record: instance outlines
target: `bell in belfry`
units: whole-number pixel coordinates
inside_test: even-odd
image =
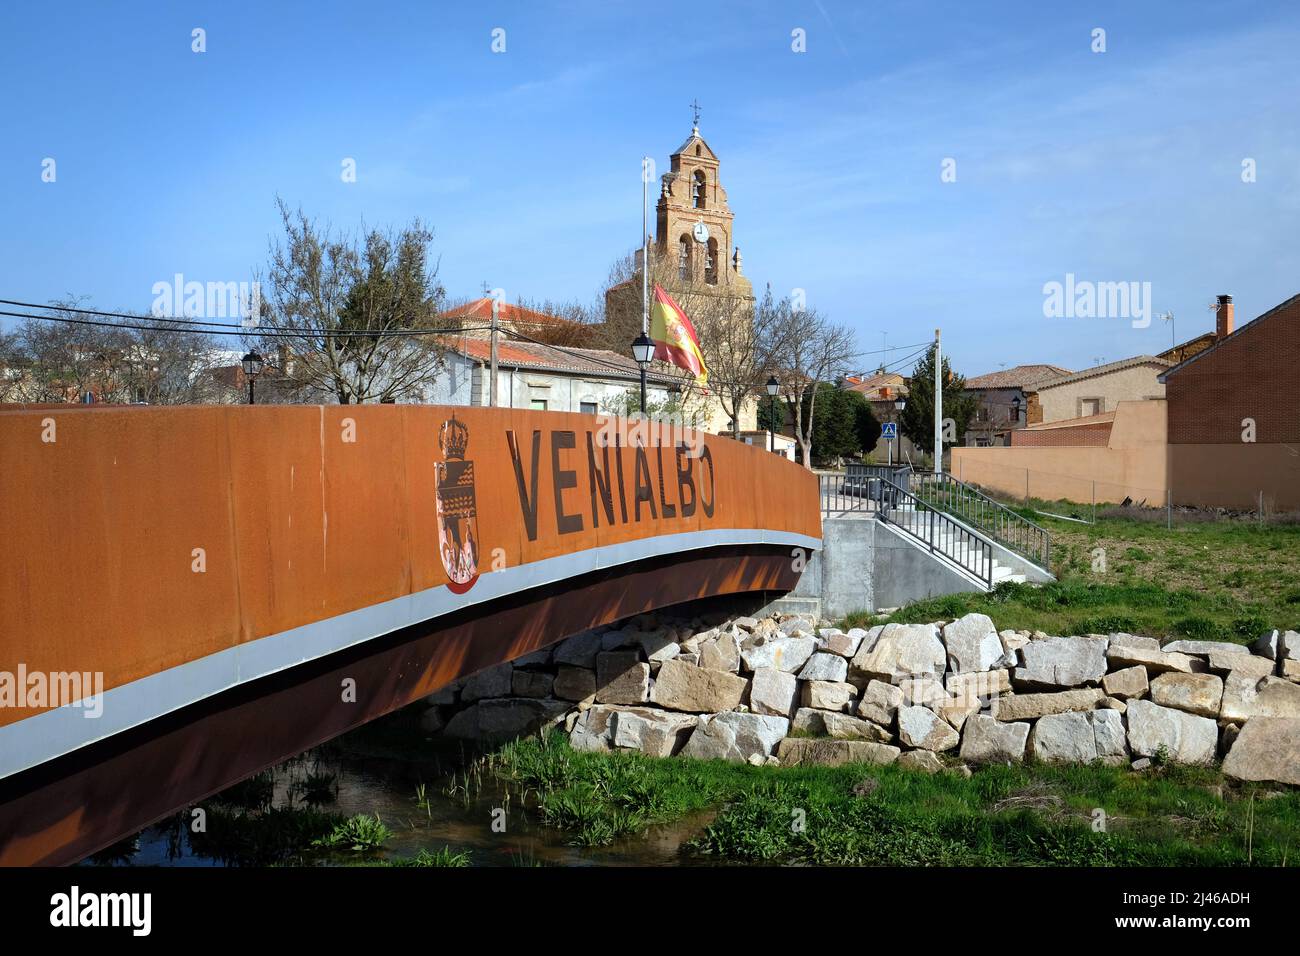
[[[449,577],[448,588],[456,594],[466,593],[478,578],[477,560],[479,551],[473,462],[464,460],[469,438],[468,426],[453,418],[441,424],[439,443],[445,460],[436,464],[437,488],[437,514],[439,533],[439,549],[443,565]]]

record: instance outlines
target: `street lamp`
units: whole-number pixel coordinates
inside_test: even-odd
[[[254,389],[255,378],[262,372],[264,363],[261,356],[253,350],[242,356],[241,363],[243,371],[248,382],[249,392],[249,405],[255,404]]]
[[[779,389],[779,382],[775,376],[771,376],[766,384],[766,389],[769,396],[769,451],[775,452],[774,439],[775,398]]]
[[[1019,396],[1014,396],[1011,403],[1013,414],[1013,423],[1018,426],[1019,423],[1019,415],[1021,402]]]
[[[900,440],[897,431],[897,427],[901,422],[901,416],[905,408],[906,402],[906,398],[899,393],[893,403],[896,414],[896,425],[894,441],[896,448]],[[893,449],[891,446],[890,464],[892,465]],[[899,457],[901,458],[901,446]]]
[[[640,367],[640,410],[643,416],[646,412],[646,385],[647,367],[653,356],[655,349],[655,345],[644,330],[632,344],[633,357]]]

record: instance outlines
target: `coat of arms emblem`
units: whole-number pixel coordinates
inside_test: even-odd
[[[445,460],[436,464],[436,498],[440,557],[449,578],[448,587],[453,593],[462,594],[469,590],[478,578],[477,562],[479,547],[476,519],[476,505],[473,462],[464,460],[470,434],[467,426],[454,418],[442,423],[438,442]]]

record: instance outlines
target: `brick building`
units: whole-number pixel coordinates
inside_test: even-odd
[[[1070,370],[1049,364],[1026,364],[974,377],[966,381],[965,390],[977,399],[976,413],[965,433],[965,445],[985,447],[1011,444],[1011,432],[1022,427],[1026,420],[1029,408],[1029,397],[1039,385],[1070,375]]]
[[[1168,403],[1169,465],[1174,503],[1208,503],[1244,509],[1264,508],[1286,510],[1300,508],[1300,294],[1282,303],[1236,330],[1231,295],[1218,297],[1215,344],[1161,374]]]

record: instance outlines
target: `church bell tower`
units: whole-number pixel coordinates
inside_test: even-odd
[[[670,157],[670,171],[662,176],[656,211],[656,258],[672,267],[672,274],[680,285],[694,292],[752,299],[752,284],[743,276],[741,255],[734,241],[734,215],[728,207],[726,192],[719,180],[719,159],[699,133],[697,106],[691,135]]]

